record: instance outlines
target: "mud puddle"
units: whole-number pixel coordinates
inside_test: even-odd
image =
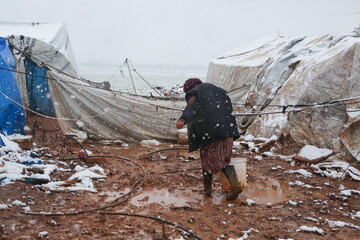
[[[154,189],[148,190],[142,192],[138,195],[132,198],[129,203],[137,207],[141,207],[156,203],[164,206],[185,207],[189,205],[189,203],[194,202],[200,201],[203,197],[199,194],[195,193],[191,190],[187,189],[185,190],[177,189],[170,191],[167,189]]]
[[[274,204],[279,203],[293,199],[295,196],[299,196],[301,193],[290,187],[287,182],[266,177],[256,173],[249,173],[247,185],[239,197],[240,202],[244,202],[248,199],[252,200],[257,204],[263,205],[270,203]],[[168,189],[164,188],[160,189],[145,189],[131,199],[129,203],[136,207],[144,207],[153,204],[158,204],[164,206],[184,207],[189,205],[189,203],[194,203],[204,201],[206,199],[202,193],[202,183],[198,185],[200,189]],[[212,197],[209,199],[213,204],[218,205],[224,202],[225,200],[226,191],[223,191],[220,186],[213,189]],[[125,189],[120,191],[104,191],[99,195],[103,195],[107,196],[106,202],[111,202],[128,192],[131,189]]]
[[[266,204],[270,203],[274,204],[290,200],[292,197],[299,195],[299,192],[289,186],[287,182],[268,177],[263,176],[255,172],[249,172],[247,180],[247,186],[240,195],[242,199],[249,199],[253,200],[257,204]]]
[[[124,195],[130,191],[130,188],[125,188],[124,190],[120,190],[116,191],[115,190],[109,191],[103,191],[97,195],[101,196],[105,196],[106,197],[105,202],[108,203],[112,202]]]

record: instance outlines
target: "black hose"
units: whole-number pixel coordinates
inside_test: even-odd
[[[143,172],[143,177],[134,183],[132,190],[120,197],[114,200],[109,204],[103,207],[86,210],[73,212],[67,212],[47,213],[42,211],[40,212],[21,212],[21,214],[29,215],[34,216],[43,216],[47,217],[62,216],[77,215],[99,211],[104,210],[108,208],[115,207],[123,202],[116,202],[130,195],[135,191],[141,187],[146,177],[146,172],[141,165],[127,158],[119,156],[112,156],[101,155],[97,156],[90,156],[87,158],[106,157],[116,158],[131,162],[138,166]],[[137,217],[145,218],[154,220],[162,222],[180,229],[183,231],[200,240],[203,240],[190,230],[187,229],[175,223],[157,217],[147,216],[136,214],[123,213],[115,212],[103,212],[103,214],[110,215],[117,215]],[[77,157],[72,159],[81,159],[81,157]],[[141,185],[137,185],[142,181],[143,181]],[[64,160],[70,160],[68,159],[61,159]],[[191,170],[196,170],[194,169],[188,169]],[[200,169],[202,168],[197,168]],[[175,172],[177,171],[172,171]]]
[[[87,151],[83,146],[78,140],[71,136],[66,136],[66,138],[68,138],[74,141],[80,145],[86,155],[86,158],[89,157]],[[83,158],[85,157],[80,157]]]
[[[143,176],[138,180],[135,183],[129,192],[115,199],[108,204],[102,207],[96,208],[91,209],[87,210],[71,212],[64,212],[50,213],[52,212],[47,213],[43,211],[37,212],[21,212],[21,213],[26,215],[41,216],[58,216],[77,215],[87,213],[104,210],[108,208],[111,208],[121,204],[123,201],[117,202],[120,200],[127,199],[127,197],[131,195],[136,191],[144,184],[146,177],[146,172],[143,167],[139,164],[125,157],[117,156],[112,156],[101,155],[97,156],[90,156],[87,158],[107,157],[121,159],[132,163],[139,167],[142,171],[143,172]],[[76,159],[82,159],[82,157],[77,157],[79,158],[73,158]],[[68,159],[64,159],[62,160],[66,160]]]
[[[156,174],[165,174],[170,173],[185,172],[192,171],[201,170],[202,168],[200,167],[198,168],[184,169],[180,170],[176,170],[164,172],[158,173]]]
[[[200,240],[202,240],[202,238],[201,238],[194,233],[190,230],[178,225],[178,224],[168,221],[167,220],[156,217],[140,215],[138,214],[133,214],[118,212],[103,212],[103,214],[108,215],[116,215],[125,216],[136,217],[145,218],[153,220],[162,222],[180,229],[185,232],[196,238]]]
[[[168,149],[163,149],[152,152],[149,153],[144,156],[147,156],[152,155],[152,154],[165,151],[176,150],[190,150],[187,148],[166,148]]]

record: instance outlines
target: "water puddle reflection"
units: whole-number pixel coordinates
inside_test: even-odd
[[[136,207],[144,207],[153,204],[159,204],[163,206],[186,207],[193,203],[198,203],[210,200],[215,205],[224,204],[226,192],[221,190],[218,186],[214,188],[211,199],[206,197],[202,194],[202,183],[199,183],[199,185],[193,189],[186,189],[182,188],[174,189],[144,189],[139,193],[131,198],[129,202],[132,205]],[[303,195],[302,193],[294,188],[290,187],[287,182],[263,176],[256,173],[252,173],[248,173],[247,186],[240,195],[237,201],[244,202],[248,199],[252,200],[257,204],[265,204],[270,203],[274,204],[294,199],[295,197]],[[104,191],[98,194],[103,195],[107,196],[105,202],[111,202],[130,191],[127,187],[126,189],[119,191]]]
[[[288,183],[271,178],[266,177],[258,175],[254,173],[250,173],[248,179],[247,186],[241,194],[241,198],[250,199],[254,200],[258,204],[277,203],[289,200],[293,195],[299,195],[299,193],[293,189],[289,187]]]
[[[139,207],[155,203],[160,204],[164,206],[169,206],[171,205],[177,207],[184,207],[188,206],[190,202],[195,202],[199,201],[201,196],[197,196],[192,190],[185,189],[181,190],[182,189],[177,189],[170,191],[167,189],[154,189],[150,191],[144,191],[139,194],[131,199],[130,203],[135,206]]]

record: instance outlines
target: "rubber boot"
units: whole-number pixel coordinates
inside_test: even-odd
[[[205,194],[206,196],[211,197],[212,187],[212,174],[204,172],[203,173],[204,188]]]
[[[231,189],[230,193],[226,196],[226,200],[229,201],[235,200],[242,191],[243,190],[237,178],[237,175],[235,169],[233,165],[229,165],[227,166],[221,170],[225,175],[229,182],[231,187]]]

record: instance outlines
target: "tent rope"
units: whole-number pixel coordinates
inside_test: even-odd
[[[108,81],[110,82],[117,72],[121,70],[122,66],[125,64],[125,60],[112,75],[109,79]]]
[[[135,70],[137,69],[133,69],[133,71],[137,74],[138,74],[139,77],[151,88],[160,96],[162,95],[155,89],[157,88],[155,88],[146,80],[144,80],[146,79]]]
[[[339,99],[334,100],[325,102],[315,103],[304,105],[305,104],[298,105],[294,104],[276,105],[271,105],[274,106],[283,107],[282,111],[265,112],[253,113],[243,113],[235,112],[233,116],[255,116],[275,114],[283,114],[293,112],[299,112],[318,108],[323,107],[331,107],[337,105],[343,105],[341,104],[349,105],[359,103],[360,101],[355,102],[351,103],[348,103],[349,101],[358,100],[360,99],[360,95],[355,97]],[[22,74],[27,74],[33,76],[51,80],[61,82],[78,85],[84,87],[94,88],[96,89],[102,89],[97,87],[86,84],[82,84],[61,80],[49,77],[46,77],[37,75],[5,68],[0,67],[1,70],[4,70]],[[159,108],[183,112],[183,109],[179,109],[170,107],[166,107],[159,105],[141,101],[138,99],[134,99],[125,95],[133,96],[137,96],[135,95],[119,91],[112,90],[109,92],[113,92],[123,94],[122,96],[131,100],[136,101]],[[78,120],[90,118],[103,115],[105,114],[99,114],[79,119],[59,118],[46,116],[37,112],[27,108],[21,104],[18,103],[5,94],[4,92],[0,90],[0,94],[1,93],[16,104],[38,115],[53,119],[68,120]],[[292,107],[304,107],[309,105],[309,108],[295,109],[291,110],[287,110],[287,108]],[[360,109],[352,109],[345,112],[356,112],[360,111]],[[166,100],[171,100],[170,98],[166,98]],[[106,90],[103,89],[101,90],[108,91],[110,90]]]
[[[24,106],[24,105],[17,102],[7,95],[0,89],[0,93],[2,94],[8,99],[20,107],[30,112],[42,117],[55,120],[59,120],[74,121],[78,121],[87,119],[92,118],[99,116],[105,115],[107,113],[93,115],[88,117],[85,117],[77,119],[65,118],[61,118],[53,117],[42,114]]]

